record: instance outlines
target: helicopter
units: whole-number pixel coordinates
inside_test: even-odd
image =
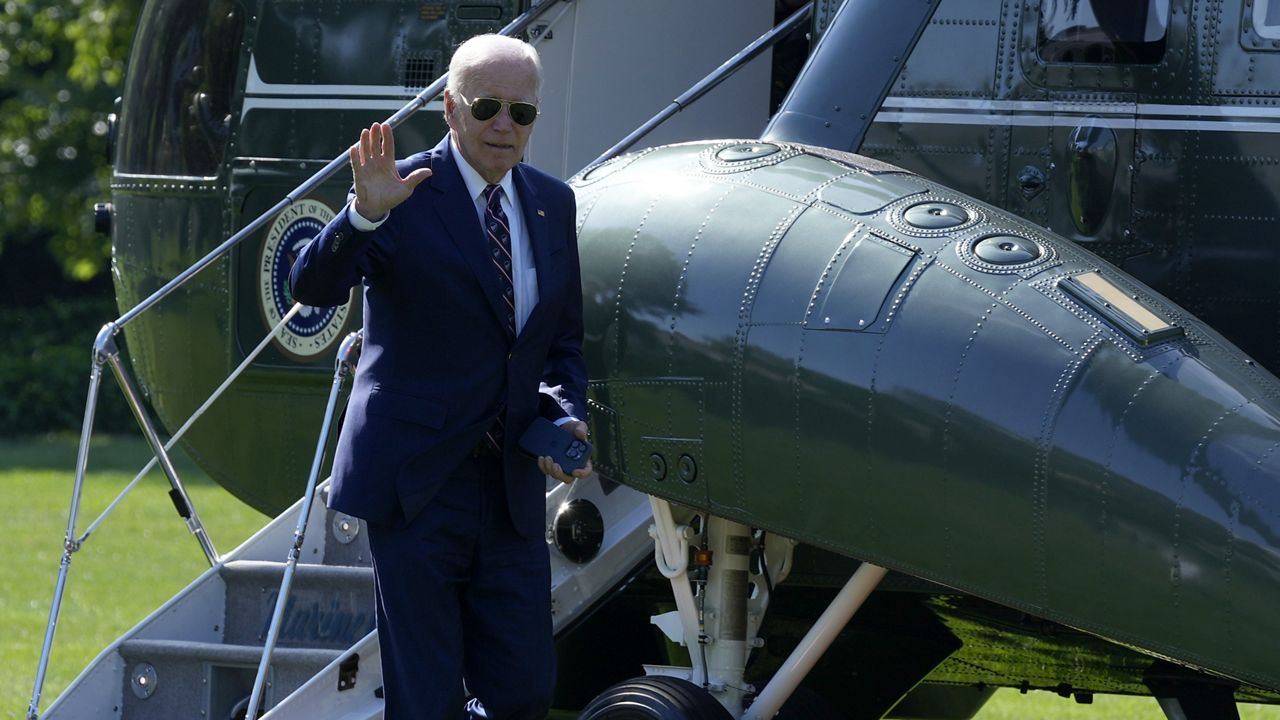
[[[247,372],[180,441],[214,478],[254,507],[277,513],[298,497],[339,342],[357,327],[358,305],[294,309],[281,284],[293,254],[342,206],[347,181],[329,178],[292,197],[352,135],[438,76],[458,40],[529,12],[550,83],[528,160],[567,175],[578,196],[597,479],[547,493],[563,706],[606,719],[637,697],[658,717],[770,717],[776,709],[806,717],[971,717],[997,687],[1050,689],[1084,703],[1101,692],[1155,695],[1170,717],[1230,717],[1236,702],[1280,702],[1264,598],[1276,579],[1277,405],[1273,273],[1266,152],[1274,110],[1266,83],[1280,24],[1265,1],[1013,2],[846,3],[812,9],[807,38],[788,35],[807,60],[777,112],[768,107],[773,84],[790,82],[781,50],[682,112],[649,149],[590,159],[674,91],[702,58],[710,66],[775,23],[773,3],[679,5],[679,31],[659,9],[577,2],[322,5],[219,1],[146,5],[118,122],[110,219],[118,297],[139,393],[174,435],[210,387],[240,364]],[[368,561],[356,520],[325,511],[303,506],[324,535],[307,546],[319,559],[289,606],[269,594],[287,527],[279,519],[196,581],[183,597],[225,619],[198,638],[159,640],[185,611],[172,604],[106,650],[48,714],[80,718],[99,687],[120,695],[120,717],[172,715],[158,683],[211,687],[201,711],[234,716],[275,605],[285,616],[272,717],[304,716],[340,703],[376,713],[377,667],[359,590]],[[426,145],[444,126],[428,101],[397,124],[402,146]],[[383,45],[392,47],[357,79],[346,59]],[[172,292],[177,309],[131,314],[147,298]],[[246,241],[201,266],[209,250],[239,233]],[[197,264],[203,272],[177,292],[165,282]],[[811,669],[794,664],[820,646],[831,648]],[[592,646],[611,637],[607,661]],[[690,544],[707,553],[690,567]]]

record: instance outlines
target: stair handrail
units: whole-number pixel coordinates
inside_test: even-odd
[[[170,450],[225,392],[230,386],[266,348],[272,340],[304,307],[301,303],[295,303],[276,325],[267,332],[258,344],[245,357],[241,362],[187,419],[164,445],[166,451]],[[82,546],[88,539],[105,521],[125,498],[156,465],[158,461],[154,455],[115,498],[75,541],[77,546]]]
[[[349,334],[343,341],[338,351],[329,395],[319,437],[317,441],[312,464],[292,540],[287,556],[280,589],[277,596],[245,717],[256,719],[265,684],[266,676],[278,637],[297,565],[300,559],[330,430],[341,390],[345,380],[354,374],[362,350],[363,329]]]

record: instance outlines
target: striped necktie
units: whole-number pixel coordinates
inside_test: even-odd
[[[516,333],[511,241],[508,219],[500,204],[502,190],[500,185],[487,185],[483,192],[486,202],[484,221],[490,254],[499,275],[506,314],[506,328],[513,338]]]
[[[483,192],[486,203],[484,223],[490,254],[499,276],[506,315],[506,329],[512,338],[516,336],[511,240],[508,220],[501,206],[502,189],[499,185],[489,184]],[[500,411],[493,425],[486,433],[486,439],[496,451],[501,452],[504,444],[505,428],[503,420],[503,411]]]

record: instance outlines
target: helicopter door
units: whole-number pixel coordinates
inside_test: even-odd
[[[1034,195],[1042,184],[1054,190],[1043,194],[1043,224],[1062,235],[1082,243],[1105,243],[1108,247],[1131,242],[1137,161],[1139,94],[1152,91],[1168,69],[1166,60],[1172,0],[1043,0],[1036,18],[1028,18],[1022,28],[1022,69],[1030,83],[1043,89],[1047,103],[1037,102],[1038,112],[1029,112],[1028,123],[1050,126],[1043,135],[1050,144],[1037,163],[1028,163],[1017,176],[1023,195]]]

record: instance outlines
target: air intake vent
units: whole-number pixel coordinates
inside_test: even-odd
[[[1172,324],[1152,311],[1138,294],[1124,290],[1095,270],[1058,280],[1058,287],[1109,321],[1141,346],[1146,347],[1184,334],[1183,329]]]
[[[424,88],[436,78],[436,64],[434,56],[408,56],[404,62],[404,86],[408,88]]]

